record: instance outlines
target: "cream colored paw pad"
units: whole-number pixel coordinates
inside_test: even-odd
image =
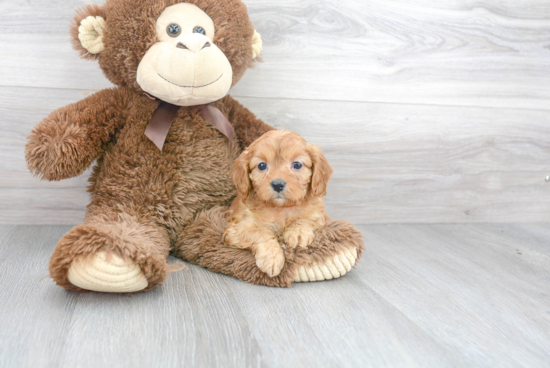
[[[329,280],[335,278],[341,277],[351,270],[351,268],[355,265],[357,258],[357,251],[354,247],[349,249],[346,249],[332,258],[328,260],[323,264],[317,263],[310,265],[300,266],[297,271],[294,282],[305,282]]]
[[[140,267],[131,260],[125,260],[113,254],[108,255],[104,252],[100,252],[88,257],[76,258],[70,266],[68,273],[68,279],[70,283],[83,289],[99,292],[110,292],[114,293],[135,292],[145,289],[149,284]]]

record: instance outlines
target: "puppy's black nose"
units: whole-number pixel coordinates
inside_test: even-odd
[[[284,181],[280,180],[275,180],[271,182],[271,185],[274,190],[279,193],[284,190],[285,184],[286,184]]]

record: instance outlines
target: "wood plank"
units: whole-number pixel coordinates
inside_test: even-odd
[[[474,4],[457,1],[435,2],[425,0],[412,4],[408,1],[316,0],[267,2],[263,0],[247,0],[251,18],[264,38],[264,63],[251,70],[232,93],[237,96],[277,98],[407,103],[550,109],[550,72],[550,4],[547,0],[503,1],[478,1]],[[86,2],[79,0],[46,2],[31,0],[24,2],[3,2],[0,15],[0,43],[3,53],[0,63],[0,85],[76,89],[101,89],[109,85],[96,64],[79,60],[70,46],[67,29],[74,10]],[[33,19],[34,27],[29,27],[29,18]]]
[[[298,366],[428,367],[546,366],[550,358],[550,321],[547,317],[550,291],[550,224],[467,224],[463,225],[367,225],[358,227],[365,236],[367,249],[357,268],[343,278],[326,282],[299,284],[285,290],[256,286],[191,265],[183,271],[171,274],[163,285],[149,292],[132,295],[78,294],[62,290],[47,279],[41,280],[47,271],[48,258],[57,240],[71,228],[64,226],[0,226],[0,367],[25,366],[87,367],[92,366],[139,367],[158,366],[166,367],[187,366],[262,367]]]
[[[1,244],[3,239],[15,228],[15,225],[4,225],[0,224],[0,244]]]
[[[550,184],[543,179],[549,174],[550,150],[550,117],[546,111],[368,103],[347,103],[334,101],[270,100],[241,97],[240,101],[271,125],[296,131],[313,143],[321,146],[335,170],[327,198],[328,213],[334,218],[346,218],[359,223],[446,222],[541,222],[550,219]],[[80,90],[66,90],[0,87],[0,126],[4,132],[0,138],[0,215],[0,223],[74,224],[81,221],[88,199],[85,189],[89,172],[77,178],[54,183],[39,181],[28,173],[24,159],[25,138],[34,125],[54,109],[84,97]],[[37,103],[27,106],[28,95]]]
[[[219,285],[215,276],[198,267],[193,267],[177,275],[172,275],[164,286],[153,291],[128,297],[90,294],[79,296],[71,324],[66,328],[67,339],[59,366],[73,367],[88,361],[93,362],[93,366],[139,367],[161,366],[166,367],[187,366],[208,367],[212,366],[241,367],[259,367],[261,358],[258,346],[239,310],[233,308],[231,291]],[[89,343],[82,344],[83,339]]]
[[[65,331],[71,318],[77,296],[71,293],[59,292],[57,287],[48,278],[48,261],[53,247],[61,235],[69,229],[68,227],[31,227],[17,226],[0,244],[0,297],[0,342],[0,367],[27,366],[57,366],[58,359],[66,339]]]
[[[544,229],[545,239],[530,234],[529,227],[520,227],[512,225],[397,225],[361,227],[367,241],[367,261],[372,267],[367,275],[360,279],[362,283],[372,288],[391,304],[420,326],[450,351],[461,351],[467,366],[516,366],[545,367],[550,359],[550,321],[547,316],[548,311],[550,270],[548,266],[550,230],[550,225],[540,225],[539,230]]]
[[[412,323],[406,315],[396,309],[371,288],[363,284],[360,279],[368,275],[368,262],[363,261],[356,269],[342,279],[310,284],[296,284],[287,290],[277,290],[271,293],[246,284],[235,285],[236,302],[244,314],[261,349],[262,357],[272,367],[306,366],[311,367],[321,366],[328,367],[342,366],[349,367],[395,367],[399,366],[414,367],[443,367],[464,366],[465,360],[458,351],[446,349],[418,324]]]
[[[17,188],[11,189],[0,188],[0,223],[7,224],[39,224],[74,225],[83,223],[86,207],[90,201],[89,195],[84,187],[66,188],[57,188],[52,184],[52,188],[20,189]]]

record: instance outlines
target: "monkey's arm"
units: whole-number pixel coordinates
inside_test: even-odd
[[[124,122],[125,99],[119,88],[113,88],[100,91],[80,101],[54,111],[37,125],[28,137],[25,149],[25,155],[28,167],[32,174],[47,180],[61,180],[79,175],[102,153],[104,146],[111,138],[113,134]]]
[[[244,150],[254,141],[266,132],[274,129],[274,128],[266,124],[261,120],[257,118],[254,114],[229,95],[224,98],[225,107],[228,114],[228,118],[234,128],[237,141]]]

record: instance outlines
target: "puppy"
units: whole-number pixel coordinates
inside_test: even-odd
[[[232,204],[229,217],[230,224],[224,234],[224,240],[228,245],[244,249],[250,249],[255,256],[257,266],[272,278],[281,272],[285,262],[283,249],[277,240],[281,237],[286,247],[306,247],[311,244],[315,236],[315,231],[325,226],[327,219],[324,208],[324,197],[328,182],[332,174],[332,168],[319,148],[308,143],[299,134],[286,130],[274,130],[266,133],[250,145],[235,162],[233,178],[239,194]]]

